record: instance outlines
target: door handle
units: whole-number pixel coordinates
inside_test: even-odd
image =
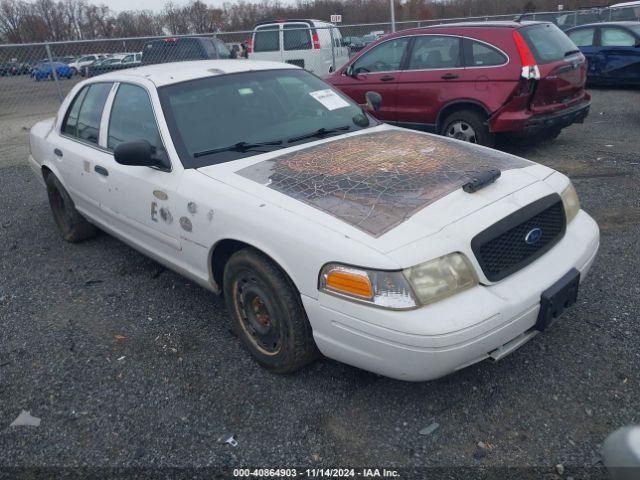
[[[381,81],[385,82],[394,80],[396,78],[392,76],[383,76],[385,77],[381,77],[380,80]]]
[[[54,150],[54,154],[59,157],[63,157],[63,153],[60,149],[56,148]]]
[[[99,174],[104,176],[108,176],[109,174],[108,170],[102,166],[96,165],[94,168],[95,172]]]
[[[451,80],[459,78],[459,76],[451,73],[444,74],[441,78],[445,80]]]

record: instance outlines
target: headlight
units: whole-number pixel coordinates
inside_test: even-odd
[[[455,252],[407,269],[404,272],[414,291],[419,301],[422,305],[434,302],[479,284],[473,267],[465,255]]]
[[[566,219],[567,224],[573,220],[576,216],[580,209],[580,204],[578,196],[572,183],[568,183],[570,184],[565,188],[561,194],[561,198],[563,203]]]
[[[462,253],[452,253],[401,271],[383,271],[359,268],[335,263],[326,264],[320,272],[319,289],[322,291],[372,305],[392,309],[407,309],[429,304],[479,284],[474,270],[468,259]]]

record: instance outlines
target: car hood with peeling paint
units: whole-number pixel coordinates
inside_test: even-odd
[[[441,137],[388,126],[382,126],[225,164],[199,168],[201,173],[240,189],[263,200],[302,215],[370,245],[375,243],[378,250],[387,251],[433,233],[458,220],[492,203],[549,175],[551,170],[518,157],[490,149]],[[461,188],[476,173],[490,168],[500,169],[503,175],[496,182],[473,194],[464,193]]]

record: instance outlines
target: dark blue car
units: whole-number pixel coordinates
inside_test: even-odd
[[[586,57],[588,62],[587,81],[591,84],[628,85],[640,85],[640,22],[609,22],[584,25],[570,29],[566,33]]]
[[[34,67],[30,75],[37,81],[49,79],[50,80],[54,80],[53,71],[54,67],[58,78],[66,78],[70,79],[73,75],[73,70],[67,64],[60,62],[38,62]]]

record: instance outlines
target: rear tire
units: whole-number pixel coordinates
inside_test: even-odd
[[[495,136],[490,133],[484,117],[477,112],[472,110],[460,110],[452,113],[447,116],[442,123],[442,127],[439,133],[444,136],[489,147],[495,146]]]
[[[45,180],[50,205],[55,222],[63,239],[69,242],[76,243],[93,237],[97,234],[98,230],[95,226],[90,223],[77,211],[71,198],[58,179],[52,174],[48,174]]]
[[[270,259],[254,249],[247,248],[234,253],[225,266],[223,278],[223,290],[233,329],[249,352],[260,365],[273,372],[283,374],[297,371],[318,357],[319,352],[313,339],[312,329],[301,301],[300,295],[286,274]]]

